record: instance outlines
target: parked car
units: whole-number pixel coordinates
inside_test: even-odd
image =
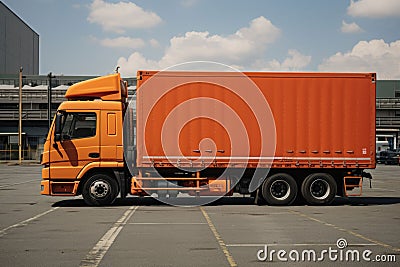
[[[376,141],[376,155],[377,155],[382,151],[390,150],[389,142],[387,141]]]
[[[379,152],[377,158],[377,163],[383,163],[387,165],[400,165],[400,151],[393,151],[388,150]]]

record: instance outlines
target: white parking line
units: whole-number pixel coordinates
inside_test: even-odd
[[[9,187],[14,185],[18,185],[23,184],[34,182],[40,182],[40,180],[36,179],[32,179],[34,180],[30,180],[22,182],[10,184],[2,185],[1,184],[0,189],[2,188]]]
[[[226,258],[228,262],[230,267],[234,267],[238,265],[237,264],[227,248],[227,247],[221,236],[218,232],[211,219],[203,207],[200,207],[201,212],[202,212],[204,217],[206,220],[209,227],[217,241]]]
[[[109,229],[92,249],[81,262],[79,266],[92,266],[90,267],[98,266],[105,255],[114,242],[116,238],[122,229],[127,223],[127,222],[138,208],[133,206],[127,210],[117,222],[115,222],[113,226]]]
[[[8,233],[7,232],[7,231],[17,227],[26,226],[28,223],[41,217],[58,209],[60,207],[55,207],[51,209],[41,213],[37,215],[25,220],[18,223],[5,228],[1,230],[0,231],[0,238]]]
[[[204,225],[208,223],[175,223],[165,222],[167,223],[159,222],[161,223],[153,222],[139,222],[135,223],[127,223],[130,225]]]

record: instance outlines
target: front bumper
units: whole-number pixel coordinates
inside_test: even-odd
[[[42,180],[41,183],[41,193],[42,195],[61,196],[73,196],[77,195],[79,185],[79,181],[66,182],[62,181],[62,182],[58,181]]]

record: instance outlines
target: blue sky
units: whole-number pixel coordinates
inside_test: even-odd
[[[356,1],[344,0],[250,0],[246,1],[210,0],[141,0],[131,1],[107,0],[1,0],[40,35],[40,74],[46,74],[51,71],[56,74],[73,75],[102,75],[112,72],[118,64],[124,76],[134,76],[137,69],[162,69],[174,64],[196,60],[210,60],[233,66],[241,70],[270,71],[324,71],[377,72],[380,79],[400,79],[400,0],[360,0]]]

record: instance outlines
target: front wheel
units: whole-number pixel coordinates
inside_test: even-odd
[[[95,174],[88,179],[85,183],[83,187],[82,194],[84,200],[88,205],[93,206],[100,206],[109,205],[113,203],[118,195],[119,191],[117,181],[111,177],[105,174]]]
[[[271,205],[289,205],[293,203],[296,198],[298,189],[296,182],[293,177],[288,174],[284,173],[279,173],[273,175],[269,177],[263,182],[261,190],[261,194],[267,203]]]
[[[308,204],[313,205],[325,205],[330,204],[333,200],[337,192],[337,185],[334,179],[330,174],[324,173],[316,173],[310,175],[306,177],[302,184],[301,191],[304,198]]]

